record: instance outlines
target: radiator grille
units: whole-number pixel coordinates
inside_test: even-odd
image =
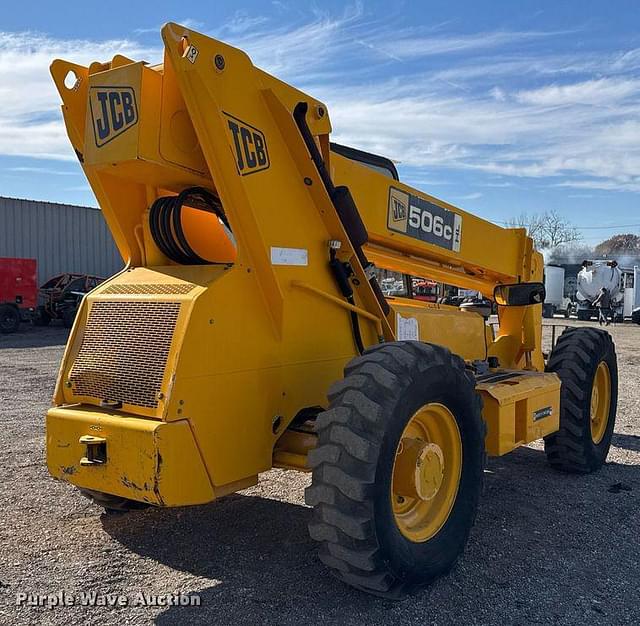
[[[75,395],[92,397],[101,400],[116,401],[142,407],[156,408],[180,306],[178,302],[98,302],[94,303],[90,310],[81,346],[70,373],[70,381]]]
[[[174,284],[113,284],[108,286],[102,293],[107,294],[137,295],[180,294],[186,294],[192,291],[196,285],[189,283],[176,283]]]

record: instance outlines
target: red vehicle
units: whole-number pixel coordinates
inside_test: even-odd
[[[413,282],[413,295],[414,299],[430,302],[436,302],[438,297],[438,290],[436,282],[427,280],[419,280]]]
[[[37,261],[33,259],[10,258],[0,257],[0,332],[9,333],[17,331],[21,321],[26,321],[30,319],[32,313],[37,305],[38,290],[37,283]]]

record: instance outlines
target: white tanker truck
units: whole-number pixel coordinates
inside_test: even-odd
[[[611,298],[611,313],[616,321],[623,321],[624,293],[622,283],[622,273],[616,261],[589,261],[585,260],[577,277],[577,316],[579,320],[590,320],[593,316],[597,316],[597,310],[592,306],[602,287],[607,289]]]

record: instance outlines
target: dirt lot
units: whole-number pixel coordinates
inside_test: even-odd
[[[306,531],[310,510],[302,504],[307,475],[275,470],[265,474],[259,486],[209,505],[185,509],[149,510],[121,515],[105,514],[68,485],[49,479],[44,462],[44,419],[66,335],[63,329],[29,329],[0,341],[0,623],[129,624],[150,623],[296,624],[300,623],[389,624],[477,624],[584,623],[637,624],[640,620],[640,340],[640,327],[626,325],[613,328],[620,368],[620,395],[617,424],[608,464],[599,473],[585,477],[562,475],[548,468],[539,442],[502,458],[489,461],[484,499],[465,555],[453,572],[421,594],[399,603],[382,600],[349,589],[329,576],[316,558]],[[53,609],[16,607],[17,593],[55,594],[63,591],[72,596],[88,590],[134,597],[139,591],[151,594],[200,593],[201,607],[58,607]]]

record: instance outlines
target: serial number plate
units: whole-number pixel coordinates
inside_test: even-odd
[[[456,252],[460,251],[462,231],[462,216],[424,199],[396,188],[390,186],[388,213],[388,228],[424,242],[437,245],[446,249]]]

